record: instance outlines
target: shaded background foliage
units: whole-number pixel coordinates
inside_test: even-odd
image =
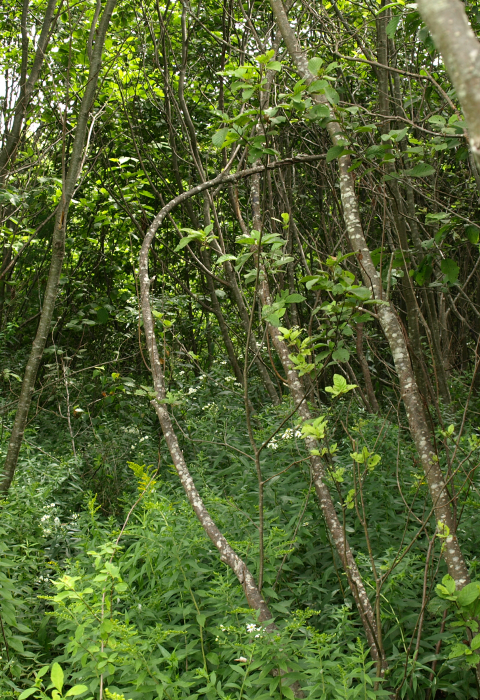
[[[81,697],[253,698],[295,696],[297,682],[307,698],[479,697],[465,626],[457,626],[459,606],[434,594],[447,569],[426,483],[406,420],[391,352],[361,285],[360,271],[348,243],[338,182],[338,157],[349,150],[365,235],[384,286],[401,319],[443,471],[447,475],[459,539],[473,580],[478,579],[478,345],[480,294],[478,209],[480,184],[457,97],[426,27],[413,4],[341,1],[293,5],[290,17],[312,64],[343,131],[345,145],[332,147],[325,129],[329,118],[297,75],[281,42],[275,56],[267,54],[277,35],[267,3],[119,3],[110,24],[82,169],[68,216],[64,260],[52,325],[38,375],[13,487],[2,504],[0,577],[2,694],[14,698],[35,685],[38,698],[50,681],[51,665],[59,662],[66,676],[60,693],[79,684]],[[0,296],[2,458],[6,452],[24,370],[41,312],[52,248],[53,223],[87,78],[94,2],[59,6],[41,73],[31,98],[15,156],[0,180],[2,254]],[[189,468],[213,519],[258,580],[259,572],[259,490],[246,414],[250,414],[264,481],[264,595],[278,628],[266,631],[246,604],[242,588],[203,532],[183,492],[151,406],[153,391],[139,302],[138,253],[149,224],[162,206],[180,193],[218,174],[232,157],[234,171],[253,164],[298,158],[262,175],[260,200],[264,233],[278,236],[264,254],[273,306],[259,308],[255,257],[241,238],[254,229],[251,182],[247,179],[185,202],[166,219],[151,249],[151,292],[170,412]],[[388,670],[381,680],[369,655],[360,618],[313,489],[307,451],[281,363],[265,331],[267,321],[290,330],[297,327],[318,346],[302,358],[316,368],[302,379],[313,415],[329,421],[324,441],[328,486],[381,625]],[[18,35],[19,7],[5,7],[1,22],[3,147],[20,89],[22,45]],[[33,59],[44,3],[26,5],[29,66]],[[260,365],[253,362],[228,260],[259,344]],[[334,374],[357,386],[349,395],[332,398]],[[480,10],[465,2],[472,29],[479,34]],[[261,107],[264,75],[271,81],[269,108]],[[280,402],[275,406],[259,366],[264,366]],[[140,496],[119,541],[120,529]],[[247,407],[242,383],[247,366]],[[379,590],[374,570],[386,578]]]

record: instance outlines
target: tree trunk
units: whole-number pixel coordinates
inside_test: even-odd
[[[431,34],[435,44],[442,56],[465,115],[468,127],[470,140],[470,147],[478,168],[480,168],[480,44],[471,27],[462,2],[458,0],[418,0],[418,9],[424,20]]]
[[[391,304],[385,302],[381,279],[375,267],[363,232],[356,194],[350,168],[349,155],[339,158],[340,188],[345,220],[350,243],[358,262],[365,285],[371,290],[373,299],[378,300],[377,311],[380,323],[390,346],[399,380],[401,393],[407,416],[411,434],[419,455],[434,508],[436,520],[441,533],[445,536],[444,556],[449,572],[459,589],[469,582],[468,569],[457,539],[449,497],[445,482],[434,447],[422,400],[415,380],[406,342],[396,313]],[[290,25],[281,0],[270,0],[277,24],[283,36],[285,43],[301,77],[309,84],[316,79],[309,70],[307,60]],[[334,145],[341,141],[341,127],[332,114],[332,120],[327,127]],[[312,95],[318,104],[328,104],[324,95]]]

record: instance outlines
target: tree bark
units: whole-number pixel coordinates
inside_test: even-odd
[[[394,308],[384,300],[384,293],[381,280],[373,262],[362,228],[360,213],[350,168],[350,159],[348,155],[339,158],[340,188],[345,220],[350,243],[358,262],[365,285],[371,290],[373,298],[379,301],[377,311],[380,323],[390,346],[399,380],[401,393],[407,416],[411,435],[419,455],[434,508],[436,520],[441,533],[445,536],[444,556],[449,572],[459,589],[469,582],[468,569],[457,539],[449,497],[445,482],[434,447],[422,400],[415,380],[403,331]],[[282,0],[270,0],[275,18],[289,52],[301,77],[309,84],[316,79],[308,68],[308,61],[298,42],[286,15]],[[341,127],[330,107],[332,120],[327,127],[334,145],[341,142]],[[317,103],[328,104],[324,95],[312,95]],[[446,3],[441,0],[442,7]]]
[[[418,0],[418,9],[424,20],[431,34],[435,44],[442,56],[466,118],[469,132],[470,147],[478,168],[480,168],[480,44],[471,27],[462,2],[458,0]]]

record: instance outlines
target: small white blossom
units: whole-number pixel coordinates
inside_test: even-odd
[[[194,394],[196,393],[198,389],[193,387],[189,387],[187,394],[189,395]]]
[[[278,449],[278,443],[272,440],[267,444],[267,448],[274,450]]]
[[[246,626],[247,632],[251,633],[252,632],[261,631],[262,628],[253,624],[247,624]]]

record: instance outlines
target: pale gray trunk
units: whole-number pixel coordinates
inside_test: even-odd
[[[432,438],[421,397],[415,380],[404,335],[396,313],[390,304],[381,303],[376,307],[380,323],[390,346],[399,380],[401,393],[409,424],[410,431],[419,455],[434,507],[436,520],[446,536],[444,554],[449,573],[455,581],[458,588],[462,588],[469,580],[467,566],[458,542],[446,484],[433,445]],[[379,275],[372,261],[371,255],[364,236],[353,179],[349,171],[350,163],[349,155],[339,158],[340,188],[346,226],[351,246],[356,256],[365,285],[371,289],[373,298],[380,301],[384,300],[384,292]],[[301,77],[308,83],[313,82],[315,78],[309,70],[306,56],[300,47],[290,25],[281,0],[270,0],[277,24],[283,36],[285,43]],[[327,126],[334,145],[341,141],[341,128],[338,122],[332,120]],[[316,95],[316,102],[323,104],[328,104],[324,95]],[[446,0],[441,0],[442,7]]]
[[[459,0],[418,0],[417,6],[432,36],[434,43],[442,56],[466,118],[469,133],[470,147],[478,168],[480,168],[480,42],[473,32],[466,14],[464,4]]]

